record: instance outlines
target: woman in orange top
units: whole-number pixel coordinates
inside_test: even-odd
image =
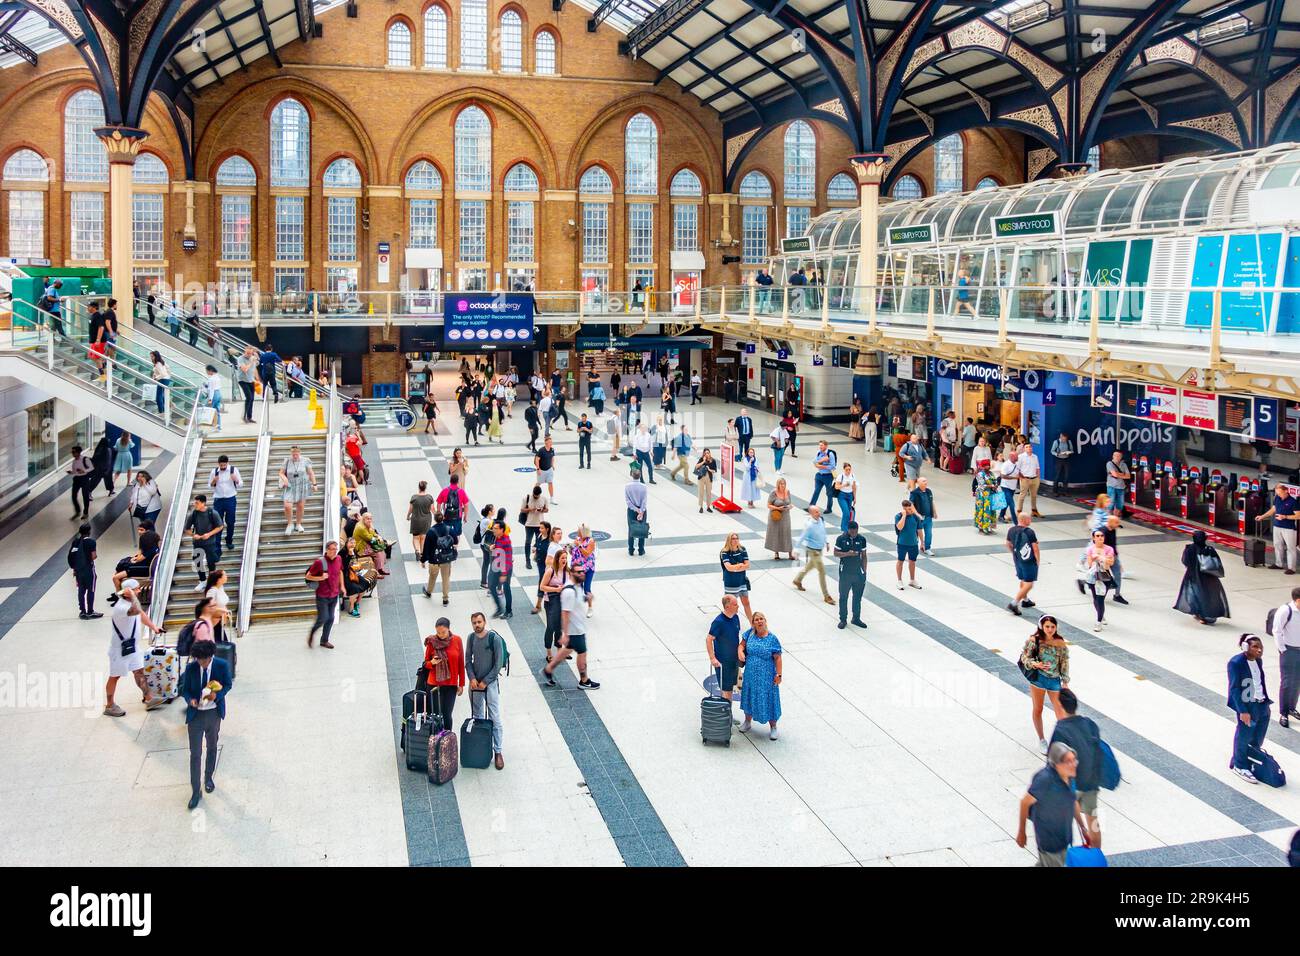
[[[462,638],[451,632],[449,619],[443,616],[436,621],[435,634],[424,638],[425,656],[417,689],[428,689],[430,711],[441,714],[444,729],[452,729],[452,714],[456,698],[464,692],[466,680],[465,662]]]

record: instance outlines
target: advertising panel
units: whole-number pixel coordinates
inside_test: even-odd
[[[444,334],[446,350],[457,351],[526,347],[532,347],[534,343],[533,324],[533,299],[531,295],[520,293],[461,292],[447,294],[444,298]]]

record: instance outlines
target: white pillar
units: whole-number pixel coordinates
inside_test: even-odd
[[[132,274],[132,206],[133,168],[140,146],[148,134],[142,130],[125,127],[103,127],[94,130],[107,150],[109,165],[109,209],[110,225],[109,248],[110,275],[113,298],[117,299],[117,312],[119,324],[127,329],[133,325],[134,305]]]
[[[860,241],[857,286],[867,288],[867,313],[873,329],[875,321],[878,274],[878,223],[879,191],[888,156],[881,153],[869,153],[852,156],[850,160],[858,179],[860,190]]]

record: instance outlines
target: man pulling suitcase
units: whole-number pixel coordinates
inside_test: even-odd
[[[460,753],[461,765],[468,768],[483,769],[493,762],[498,770],[505,768],[502,750],[503,729],[500,711],[500,689],[499,678],[503,670],[508,674],[509,652],[504,639],[495,631],[487,628],[485,616],[479,611],[471,616],[472,633],[466,645],[466,668],[469,685],[472,716],[464,721],[461,728]]]

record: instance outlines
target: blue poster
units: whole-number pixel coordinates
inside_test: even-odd
[[[1276,331],[1280,333],[1291,333],[1300,332],[1300,293],[1284,292],[1280,297]],[[1289,289],[1300,288],[1300,236],[1294,235],[1289,238],[1283,270],[1282,286]]]
[[[444,299],[444,329],[445,347],[450,351],[522,347],[532,347],[534,343],[533,324],[533,297],[525,293],[462,292],[445,294]]]
[[[999,366],[987,363],[930,358],[930,376],[932,380],[943,378],[967,381],[976,381],[1001,386],[1002,382],[1002,372]],[[1044,373],[1033,369],[1019,371],[1008,369],[1007,383],[1018,390],[1037,391],[1042,390]]]
[[[1222,298],[1221,319],[1223,329],[1264,332],[1271,314],[1274,294],[1258,290],[1276,285],[1281,247],[1281,234],[1275,232],[1229,236],[1226,241],[1221,235],[1198,238],[1192,278],[1192,288],[1220,285],[1219,268],[1222,263],[1222,284],[1225,289],[1245,289],[1241,292],[1224,291]],[[1187,325],[1207,327],[1212,323],[1213,293],[1208,290],[1190,293],[1188,308]]]

